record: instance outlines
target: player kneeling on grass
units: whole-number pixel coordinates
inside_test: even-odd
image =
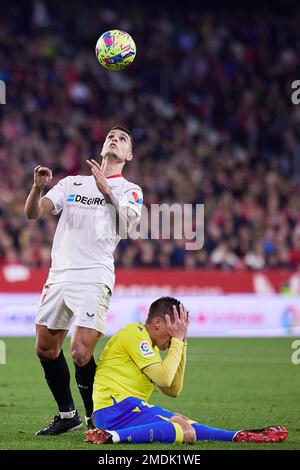
[[[186,417],[149,404],[148,400],[156,384],[163,393],[172,397],[178,396],[182,388],[186,362],[188,312],[178,300],[168,297],[162,297],[151,304],[145,325],[138,323],[128,325],[113,336],[107,344],[99,360],[94,381],[93,396],[94,407],[93,418],[96,428],[87,432],[86,442],[99,444],[124,442],[137,443],[159,442],[164,443],[192,443],[199,440],[210,440],[259,443],[270,442],[280,442],[287,438],[288,432],[284,427],[274,426],[261,429],[234,431],[212,428],[191,420]],[[169,349],[166,358],[162,360],[159,351]]]

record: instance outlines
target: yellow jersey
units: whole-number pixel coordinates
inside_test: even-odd
[[[152,346],[152,342],[145,326],[140,323],[136,323],[128,325],[118,332],[109,340],[100,357],[97,367],[94,380],[93,395],[94,411],[114,405],[114,399],[118,402],[130,396],[134,396],[143,400],[148,401],[150,396],[153,391],[155,384],[140,370],[149,365],[162,362],[161,356],[158,348]]]

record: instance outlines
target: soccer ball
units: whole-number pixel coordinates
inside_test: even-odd
[[[132,63],[136,55],[136,46],[134,41],[128,33],[120,30],[115,29],[106,32],[101,35],[97,42],[95,50],[97,58],[101,65],[105,68],[111,70],[119,70],[123,69]]]

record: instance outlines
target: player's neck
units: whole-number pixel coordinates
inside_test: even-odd
[[[122,174],[123,164],[116,164],[113,162],[111,162],[106,159],[107,160],[103,161],[101,167],[106,178],[118,175],[119,176],[123,175]]]

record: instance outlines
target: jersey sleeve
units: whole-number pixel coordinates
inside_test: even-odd
[[[124,193],[120,201],[120,206],[124,207],[125,206],[126,206],[134,211],[137,215],[140,220],[143,203],[143,194],[141,188],[137,185],[135,185],[131,183],[129,183],[125,188]]]
[[[137,334],[132,334],[124,339],[124,345],[128,353],[140,370],[147,366],[156,363],[161,363],[162,361],[158,348],[153,348],[150,342],[143,335]]]
[[[65,199],[67,188],[68,177],[61,179],[52,189],[51,189],[43,196],[49,198],[52,202],[54,206],[54,210],[51,212],[54,216],[55,215],[59,214],[63,208],[63,204]]]

